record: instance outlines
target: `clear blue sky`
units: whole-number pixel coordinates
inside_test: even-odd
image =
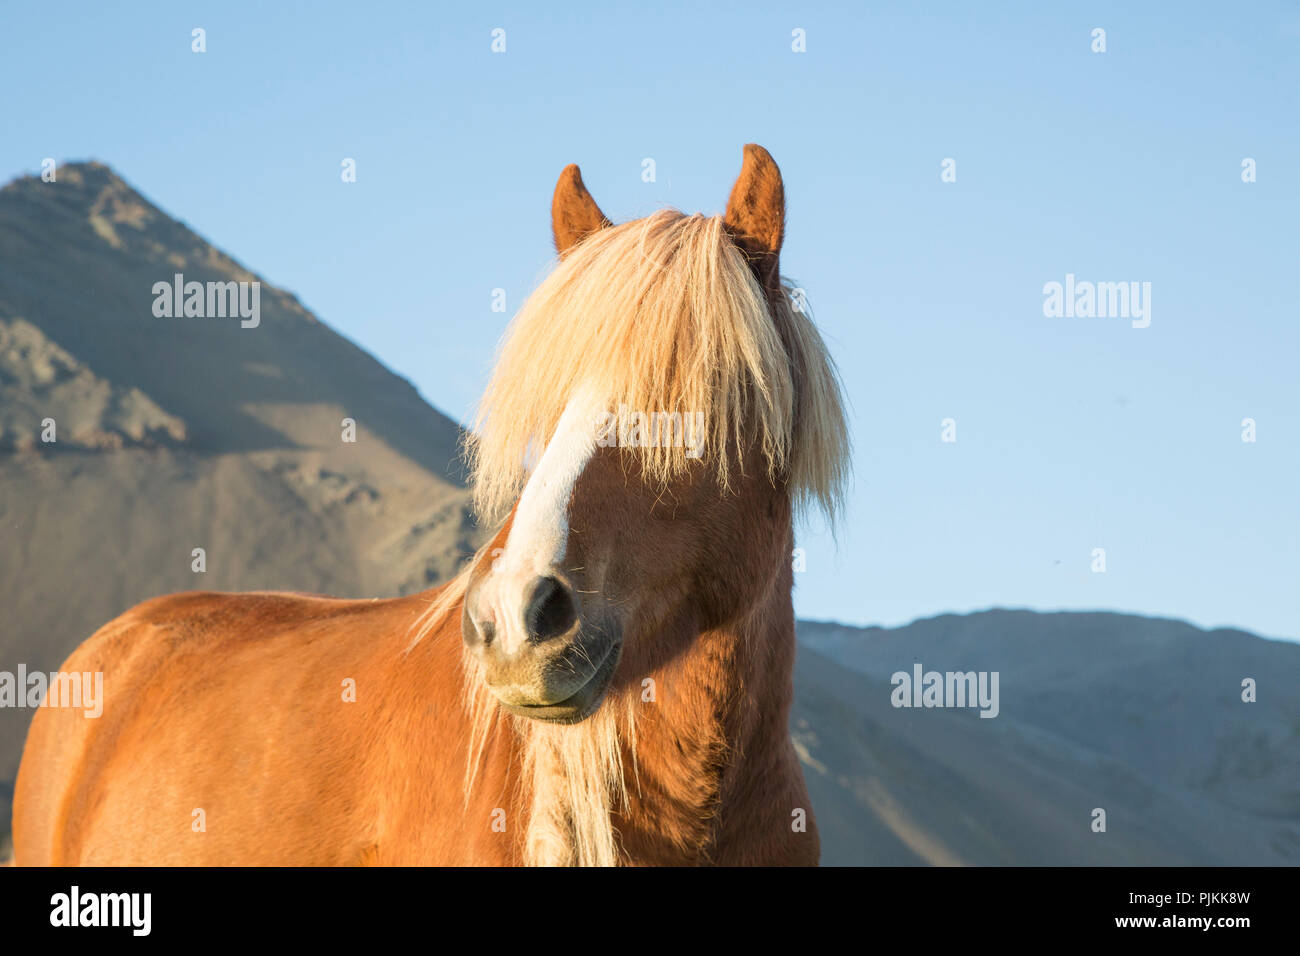
[[[857,454],[850,510],[837,547],[818,522],[800,532],[808,569],[796,578],[800,615],[884,624],[995,605],[1120,609],[1299,637],[1300,549],[1300,321],[1295,302],[1300,263],[1300,9],[1294,3],[1204,4],[889,4],[603,4],[464,4],[74,3],[51,7],[7,2],[0,16],[0,83],[5,91],[0,177],[38,170],[41,158],[105,160],[141,191],[414,382],[428,401],[463,421],[470,416],[507,317],[490,311],[491,289],[506,288],[511,314],[550,265],[549,200],[557,173],[575,160],[604,211],[619,221],[666,206],[721,212],[746,142],[765,144],[783,167],[790,209],[783,269],[804,287],[847,382]],[[1042,286],[1070,272],[1082,279],[1152,283],[1152,322],[1044,317]],[[190,53],[191,28],[207,30],[207,53]],[[340,182],[342,158],[357,159],[358,183]],[[940,442],[940,421],[957,419],[957,443]],[[1258,421],[1258,442],[1241,442],[1242,418]],[[1258,182],[1241,182],[1242,158],[1257,160]],[[1106,548],[1107,573],[1090,572],[1094,547]],[[958,182],[940,182],[940,163],[955,158]],[[1107,53],[1090,51],[1093,28],[1106,29]],[[495,27],[506,29],[507,53],[489,51]],[[792,29],[806,30],[807,53],[791,51]],[[657,182],[641,181],[643,158],[657,161]]]

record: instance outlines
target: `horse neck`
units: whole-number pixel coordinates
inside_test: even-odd
[[[792,534],[773,557],[779,563],[763,595],[740,620],[704,631],[684,619],[676,625],[687,630],[688,651],[652,673],[655,700],[647,700],[644,688],[630,688],[642,700],[635,709],[635,741],[624,742],[627,771],[627,803],[615,810],[614,821],[625,853],[632,862],[661,863],[757,861],[764,855],[755,835],[787,830],[791,804],[806,803],[802,780],[792,756],[787,727],[792,695],[795,644],[789,556]]]

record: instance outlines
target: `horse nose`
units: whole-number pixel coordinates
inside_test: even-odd
[[[528,640],[536,645],[568,633],[577,618],[576,605],[572,593],[563,583],[553,577],[547,576],[535,579],[524,613],[525,630]]]

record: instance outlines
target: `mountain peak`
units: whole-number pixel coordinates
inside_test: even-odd
[[[262,449],[316,449],[331,458],[339,457],[339,421],[350,417],[405,460],[454,485],[462,485],[457,457],[460,435],[458,426],[422,401],[412,387],[362,350],[318,321],[294,296],[266,282],[154,204],[105,163],[90,159],[57,166],[53,181],[26,175],[0,190],[0,322],[6,323],[8,340],[23,345],[11,364],[23,371],[0,375],[7,402],[35,414],[42,408],[53,408],[34,420],[59,416],[48,388],[79,375],[76,395],[103,393],[104,422],[79,422],[86,434],[108,428],[113,408],[125,403],[133,410],[131,426],[120,436],[129,444],[159,434],[204,453],[236,453]],[[201,284],[208,293],[198,315],[156,310],[159,286],[172,287]],[[257,320],[246,324],[211,291],[214,284],[248,283],[246,307],[251,308],[256,285]]]
[[[56,166],[53,171],[54,179],[48,181],[39,173],[23,175],[14,179],[0,190],[11,202],[15,196],[47,201],[87,215],[103,209],[111,200],[122,206],[135,207],[137,217],[147,214],[153,217],[167,217],[108,165],[96,160],[70,162]]]
[[[37,222],[86,247],[104,243],[111,249],[182,271],[188,266],[215,272],[224,280],[251,281],[258,278],[233,259],[220,252],[182,222],[174,219],[143,195],[107,164],[94,160],[69,162],[55,168],[53,181],[47,181],[40,175],[27,175],[10,182],[0,193],[0,227],[8,219],[16,224]]]
[[[120,175],[108,165],[97,160],[91,159],[61,163],[55,167],[55,182],[93,191],[112,186],[131,188]],[[45,182],[41,173],[33,173],[18,176],[2,188],[6,190],[21,189],[51,184]]]

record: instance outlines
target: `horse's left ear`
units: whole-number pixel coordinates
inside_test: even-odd
[[[584,185],[579,168],[576,164],[570,164],[562,172],[556,186],[552,206],[552,226],[557,251],[562,257],[576,244],[599,229],[611,226],[612,222],[603,214]]]
[[[724,220],[725,228],[747,256],[757,278],[768,292],[780,292],[779,255],[783,240],[785,209],[783,182],[779,168],[765,148],[755,144],[747,144],[744,148],[743,167],[729,198]]]

